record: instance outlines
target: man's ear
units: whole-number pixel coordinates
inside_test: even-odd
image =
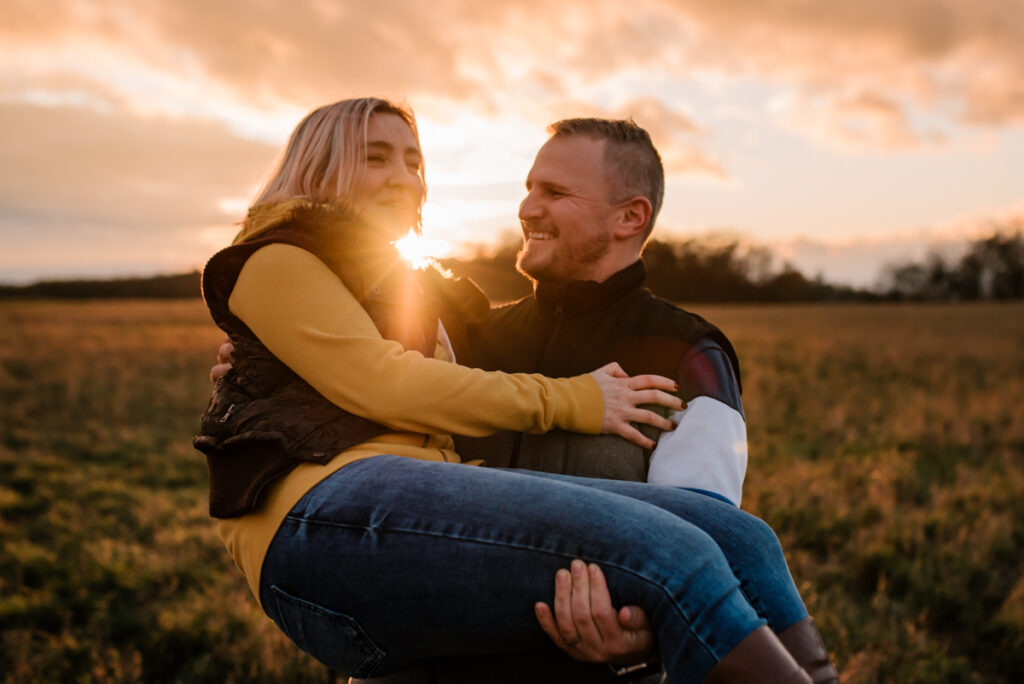
[[[651,202],[646,197],[636,196],[623,203],[620,207],[614,233],[615,238],[624,240],[639,235],[643,235],[650,220],[652,212]]]

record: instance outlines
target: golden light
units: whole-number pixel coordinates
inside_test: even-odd
[[[427,267],[432,259],[444,257],[450,252],[451,247],[447,241],[428,238],[418,235],[411,228],[408,235],[394,243],[403,258],[415,269],[422,269]]]

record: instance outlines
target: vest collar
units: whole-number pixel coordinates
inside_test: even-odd
[[[646,278],[646,269],[642,260],[638,260],[602,282],[590,281],[537,281],[535,288],[535,297],[541,312],[550,315],[576,315],[595,308],[607,305],[628,293],[642,286]]]

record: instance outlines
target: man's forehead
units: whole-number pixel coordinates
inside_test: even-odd
[[[531,182],[567,182],[584,172],[604,171],[604,151],[605,141],[579,135],[563,136],[551,137],[539,150],[528,177]]]
[[[555,158],[564,157],[575,159],[585,156],[589,160],[602,158],[606,142],[605,140],[583,135],[556,135],[548,139],[542,146],[538,153],[538,158],[542,156]]]

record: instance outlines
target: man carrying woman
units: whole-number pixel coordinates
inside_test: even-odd
[[[680,412],[676,381],[656,376],[628,377],[616,364],[570,378],[488,372],[454,366],[439,319],[452,318],[463,298],[448,281],[413,274],[400,264],[389,244],[416,223],[424,192],[422,159],[411,113],[378,99],[337,102],[314,112],[298,126],[276,171],[253,206],[236,243],[213,258],[204,274],[204,293],[216,322],[229,333],[235,348],[234,368],[217,383],[197,446],[207,454],[211,475],[211,512],[221,518],[220,531],[263,608],[296,644],[322,661],[354,676],[384,675],[434,657],[542,649],[546,637],[535,621],[533,605],[551,602],[551,576],[577,558],[602,569],[615,603],[639,606],[649,615],[663,663],[672,681],[811,681],[774,634],[807,618],[774,535],[762,522],[706,494],[669,487],[474,467],[459,463],[448,433],[482,435],[496,430],[610,432],[649,448],[655,444],[630,423],[645,423],[667,431],[671,421],[638,405],[652,403]],[[589,204],[609,228],[628,234],[647,222],[631,202],[617,204]]]

